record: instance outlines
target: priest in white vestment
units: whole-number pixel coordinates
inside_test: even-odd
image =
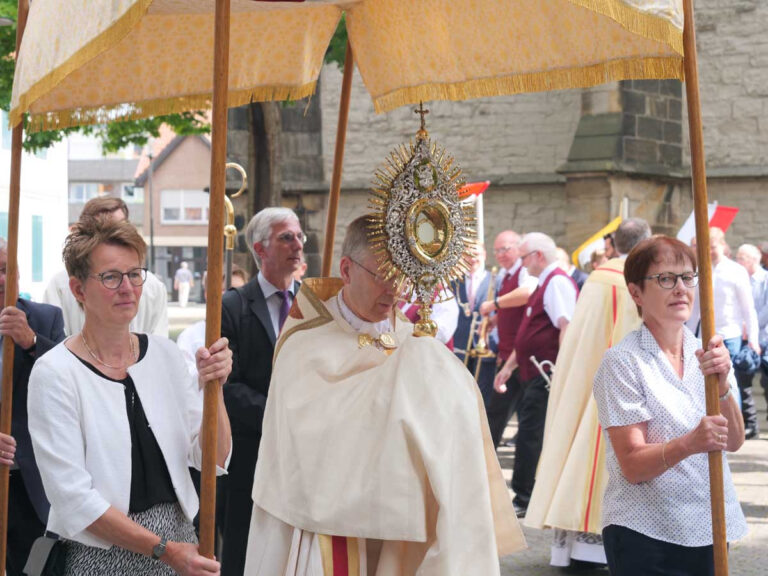
[[[577,302],[574,315],[557,357],[548,403],[543,447],[537,470],[536,481],[525,519],[526,525],[537,528],[554,527],[555,531],[550,564],[557,566],[569,566],[573,560],[605,564],[601,535],[601,516],[603,496],[607,481],[604,446],[595,401],[592,395],[593,380],[606,350],[640,325],[640,319],[636,307],[629,293],[623,274],[625,257],[634,246],[652,234],[646,220],[631,218],[623,221],[614,235],[614,243],[620,255],[601,265],[589,275]]]
[[[342,250],[340,279],[308,279],[302,286],[278,341],[253,488],[253,509],[245,571],[246,576],[431,576],[500,575],[499,557],[525,547],[493,446],[477,386],[460,361],[437,339],[412,336],[413,327],[402,315],[395,316],[396,292],[392,281],[384,281],[368,245],[366,216],[350,224]]]

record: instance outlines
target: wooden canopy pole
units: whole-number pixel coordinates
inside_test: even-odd
[[[22,156],[23,121],[12,129],[8,220],[7,253],[5,288],[5,306],[15,306],[18,296],[18,263],[17,259],[21,164]],[[14,355],[15,342],[9,337],[5,337],[3,341],[2,360],[2,394],[0,398],[0,432],[10,435],[12,415]],[[9,466],[0,464],[0,572],[5,571],[7,546],[7,527],[9,492]],[[29,7],[28,0],[18,0],[16,43],[16,54],[18,54],[25,29]]]
[[[698,71],[693,0],[684,0],[685,21],[684,26],[684,65],[689,124],[693,184],[693,193],[697,246],[702,341],[705,348],[715,332],[714,314],[707,189]],[[715,576],[728,576],[728,568],[724,498],[722,456],[721,452],[709,452],[709,465],[711,509],[715,571]],[[708,416],[720,414],[718,380],[716,374],[706,377],[706,407]]]
[[[210,346],[220,337],[222,292],[221,288],[224,228],[224,207],[227,135],[227,112],[230,22],[230,0],[217,0],[215,10],[215,26],[212,119],[212,148],[209,203],[209,222],[206,327],[206,346]],[[214,558],[215,537],[216,459],[217,446],[218,398],[222,382],[210,382],[205,386],[202,437],[202,463],[201,478],[199,554],[210,558]]]
[[[354,66],[354,59],[351,44],[347,41],[340,103],[332,178],[327,217],[321,276],[326,277],[330,276],[331,272],[335,234],[343,168],[343,161],[349,109],[351,88]]]

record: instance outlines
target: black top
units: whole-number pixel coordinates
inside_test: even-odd
[[[155,437],[147,420],[140,398],[130,375],[121,380],[116,380],[105,375],[92,364],[78,357],[81,362],[95,373],[105,379],[120,383],[124,386],[127,413],[131,438],[131,464],[132,472],[129,511],[133,513],[141,512],[161,503],[174,503],[178,501],[165,460]],[[148,349],[148,337],[144,334],[137,334],[139,341],[139,357],[137,362],[142,360]]]

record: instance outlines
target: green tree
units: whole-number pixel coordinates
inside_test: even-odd
[[[105,153],[114,152],[128,145],[145,145],[150,137],[159,137],[159,127],[164,123],[168,125],[179,135],[186,135],[206,133],[211,129],[201,112],[185,112],[185,113],[132,120],[127,120],[100,125],[68,128],[55,131],[25,132],[24,149],[32,152],[48,148],[68,134],[77,131],[95,135],[102,141],[102,148]],[[10,107],[15,66],[13,55],[15,51],[16,34],[17,2],[13,0],[0,0],[0,18],[7,18],[14,23],[9,26],[0,26],[0,82],[0,108],[7,111]]]

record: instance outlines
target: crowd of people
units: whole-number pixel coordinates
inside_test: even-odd
[[[169,341],[166,288],[145,266],[146,246],[120,199],[91,200],[64,242],[65,270],[52,279],[43,304],[21,300],[0,310],[0,334],[16,342],[12,434],[0,436],[0,464],[11,467],[6,574],[21,575],[35,540],[45,534],[62,545],[62,575],[201,574],[288,576],[328,575],[339,562],[345,573],[377,576],[499,573],[498,557],[525,546],[517,518],[531,526],[553,528],[552,564],[607,563],[613,575],[713,573],[707,452],[723,451],[727,540],[739,540],[747,530],[725,457],[759,432],[751,387],[756,375],[768,393],[768,253],[751,244],[740,245],[733,261],[722,230],[710,230],[717,336],[703,345],[698,338],[697,257],[689,245],[652,232],[641,218],[625,219],[594,259],[590,275],[572,265],[566,252],[544,233],[501,231],[492,245],[497,267],[487,270],[485,247],[479,245],[465,277],[442,288],[435,314],[440,330],[436,339],[412,336],[415,306],[403,301],[394,281],[382,275],[369,245],[366,215],[351,222],[342,247],[339,279],[302,279],[306,237],[296,214],[287,208],[265,208],[251,219],[244,234],[258,272],[252,277],[235,266],[230,290],[223,284],[221,339],[206,348],[204,321]],[[216,445],[218,560],[198,554],[196,524],[201,458],[202,390],[221,381]],[[509,421],[517,416],[511,501],[496,455]],[[706,416],[703,389],[705,375],[718,376],[721,416]],[[194,279],[182,265],[175,288],[186,295]],[[4,291],[6,246],[0,241],[0,291]]]

